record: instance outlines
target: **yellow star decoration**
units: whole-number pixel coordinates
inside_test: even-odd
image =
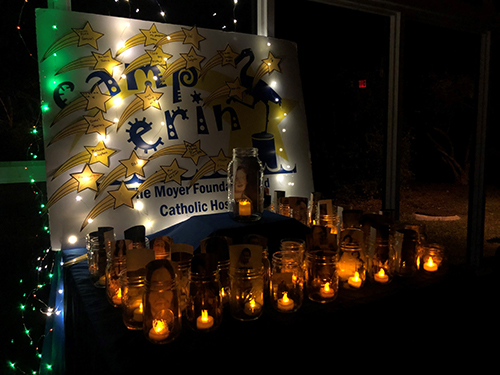
[[[143,101],[143,110],[145,110],[152,106],[158,109],[160,109],[159,98],[164,94],[157,92],[153,92],[150,85],[147,85],[145,91],[143,92],[144,93],[136,94],[137,97]]]
[[[89,165],[87,163],[81,173],[74,173],[69,175],[78,182],[77,192],[81,191],[88,188],[92,190],[97,191],[98,190],[97,186],[97,182],[103,174],[101,173],[97,173],[93,172]]]
[[[151,60],[150,63],[151,66],[160,65],[165,65],[167,60],[173,56],[171,55],[163,52],[161,48],[158,48],[152,51],[147,50],[146,52],[149,56]]]
[[[268,73],[270,73],[275,70],[279,72],[281,71],[279,65],[279,64],[281,60],[282,59],[274,57],[272,53],[270,51],[267,59],[264,59],[262,60],[264,64],[266,64],[268,71]]]
[[[134,208],[133,202],[132,200],[138,192],[135,190],[129,190],[126,186],[126,184],[122,181],[120,185],[119,189],[112,191],[108,191],[108,192],[115,200],[114,205],[114,209],[115,209],[123,205],[130,206],[128,207]]]
[[[103,141],[101,141],[95,146],[90,146],[92,147],[85,146],[85,148],[90,155],[89,164],[94,164],[92,163],[100,162],[109,168],[109,160],[110,156],[116,152],[116,150],[110,149],[105,146]]]
[[[126,168],[126,172],[125,176],[126,178],[130,176],[135,173],[144,177],[145,177],[145,174],[143,168],[149,160],[140,159],[134,149],[129,159],[125,160],[120,160],[119,162]]]
[[[185,37],[183,43],[184,44],[190,44],[194,45],[198,50],[199,48],[199,43],[204,40],[206,39],[206,38],[199,34],[196,26],[194,26],[194,27],[188,30],[189,29],[182,28]]]
[[[206,58],[203,56],[201,56],[197,54],[193,48],[191,48],[189,52],[187,54],[183,53],[180,54],[182,58],[186,61],[186,67],[184,68],[188,69],[192,67],[194,67],[199,70],[201,70],[201,62]]]
[[[231,158],[225,156],[225,155],[222,149],[220,149],[219,153],[217,156],[211,157],[210,158],[214,163],[215,164],[214,168],[214,172],[218,172],[219,170],[226,171],[231,160]]]
[[[242,95],[246,88],[241,85],[239,77],[233,82],[226,82],[227,87],[229,88],[229,96],[233,97],[234,96],[238,97],[238,98],[242,99]]]
[[[141,29],[140,30],[141,32],[146,38],[144,45],[145,46],[152,45],[150,44],[155,44],[164,37],[166,36],[166,35],[158,31],[155,24],[153,24],[150,28],[149,30]]]
[[[95,52],[92,52],[93,55],[96,61],[96,63],[94,66],[94,70],[103,70],[109,73],[110,76],[114,75],[113,74],[113,68],[122,64],[120,61],[113,59],[110,48],[104,54],[100,54]]]
[[[103,116],[103,111],[99,111],[95,116],[84,116],[85,121],[89,124],[85,134],[96,133],[106,137],[106,129],[110,126],[114,124],[112,121],[107,121]]]
[[[222,66],[229,65],[227,64],[234,66],[232,67],[236,67],[236,65],[234,61],[238,54],[233,51],[229,45],[227,45],[225,49],[226,50],[218,50],[217,52],[219,53],[222,58]]]
[[[200,149],[200,145],[201,141],[199,139],[198,141],[192,144],[188,142],[184,141],[184,145],[186,146],[186,150],[182,156],[183,157],[187,158],[191,158],[195,164],[198,164],[199,158],[203,156],[206,156],[206,153]]]
[[[105,103],[112,98],[111,95],[103,94],[100,90],[98,85],[96,85],[91,92],[84,92],[80,94],[87,100],[86,110],[91,110],[89,109],[97,108],[106,113]]]
[[[181,185],[181,176],[187,172],[187,170],[179,167],[177,160],[178,159],[174,159],[171,165],[167,167],[161,166],[161,167],[165,173],[165,176],[164,183],[167,183],[171,181],[174,181]]]
[[[79,38],[78,43],[78,47],[85,45],[90,45],[96,49],[98,49],[97,40],[103,36],[104,34],[94,31],[91,26],[89,22],[86,23],[83,29],[73,29],[73,31],[77,34]]]

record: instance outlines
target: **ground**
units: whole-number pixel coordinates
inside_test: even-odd
[[[401,190],[400,209],[400,221],[415,224],[421,224],[425,226],[425,232],[429,241],[444,244],[450,262],[457,264],[462,264],[466,262],[467,227],[468,215],[468,202],[469,186],[454,184],[430,184],[414,184]],[[488,257],[494,256],[496,250],[500,245],[500,189],[489,185],[486,191],[485,224],[483,256]],[[381,207],[381,201],[376,199],[357,202],[355,208],[362,209],[366,212],[377,212]],[[419,220],[427,215],[426,220]],[[424,214],[416,217],[416,213]],[[442,220],[430,220],[438,218]]]

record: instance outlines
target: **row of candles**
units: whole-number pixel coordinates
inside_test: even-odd
[[[104,285],[111,305],[122,309],[123,320],[127,328],[134,330],[143,330],[148,340],[155,343],[166,343],[175,339],[181,332],[181,323],[183,315],[192,329],[207,332],[218,328],[222,320],[222,310],[227,304],[233,318],[244,321],[258,319],[262,314],[265,301],[279,312],[293,313],[299,310],[306,296],[312,301],[320,303],[334,302],[341,289],[360,290],[368,279],[379,284],[388,284],[396,276],[410,276],[419,270],[434,273],[444,264],[443,248],[435,244],[423,244],[415,228],[406,226],[388,232],[383,230],[367,231],[357,226],[338,226],[340,236],[330,227],[312,225],[311,235],[307,240],[297,239],[283,239],[279,250],[274,252],[269,260],[266,246],[253,244],[239,245],[237,251],[250,249],[253,255],[260,254],[259,266],[239,268],[227,256],[233,249],[227,238],[214,238],[218,244],[193,255],[193,251],[172,251],[175,245],[170,237],[160,237],[153,240],[151,244],[135,243],[130,239],[109,242],[106,250],[107,260]],[[313,236],[318,226],[320,234],[334,235],[335,241],[318,241]],[[95,286],[103,286],[102,277],[95,282]],[[89,259],[89,270],[94,262]],[[376,233],[370,241],[370,234]]]

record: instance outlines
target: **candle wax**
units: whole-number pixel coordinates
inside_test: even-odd
[[[330,288],[329,283],[326,283],[322,288],[321,286],[320,293],[321,297],[326,298],[331,298],[334,296],[335,292],[334,290]]]
[[[202,312],[202,315],[197,318],[197,323],[196,321],[197,329],[208,329],[212,327],[214,323],[214,321],[213,317],[207,314],[205,317]]]
[[[150,329],[149,334],[148,334],[150,339],[157,341],[160,341],[166,339],[169,335],[170,332],[169,331],[167,326],[160,330],[157,329],[156,331],[154,327]]]
[[[238,205],[239,209],[239,215],[242,216],[250,216],[251,214],[251,202],[247,200],[241,200],[243,201],[239,201]]]
[[[384,271],[382,267],[379,272],[374,275],[375,282],[376,281],[380,283],[386,283],[389,281],[389,277]]]
[[[294,306],[294,300],[287,297],[286,292],[283,297],[283,298],[278,299],[278,309],[279,309],[283,311],[288,311],[293,310]]]
[[[360,277],[359,279],[359,274],[356,272],[354,276],[349,277],[348,282],[348,284],[352,287],[356,288],[360,288],[362,283],[362,281]]]
[[[424,268],[426,271],[433,272],[437,271],[438,267],[438,265],[437,264],[433,262],[432,257],[429,257],[429,260],[425,263],[424,264]]]
[[[262,307],[261,305],[253,300],[251,301],[246,303],[244,307],[244,310],[247,315],[257,315],[260,311]]]

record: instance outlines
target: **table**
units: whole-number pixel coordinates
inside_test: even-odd
[[[158,369],[192,369],[196,367],[213,369],[220,365],[241,364],[260,366],[271,357],[296,359],[296,355],[317,357],[324,353],[330,355],[341,348],[347,348],[352,345],[363,345],[374,340],[386,344],[398,337],[412,337],[417,334],[419,319],[430,305],[438,300],[443,288],[448,288],[450,284],[446,275],[438,278],[424,274],[408,279],[396,279],[388,285],[377,285],[368,282],[360,291],[349,292],[341,290],[335,303],[321,304],[305,299],[302,308],[294,314],[283,314],[273,310],[269,304],[265,305],[263,315],[257,320],[249,322],[238,321],[231,317],[226,306],[222,324],[216,331],[209,333],[194,332],[184,323],[181,335],[172,343],[165,345],[155,345],[147,341],[142,331],[129,331],[123,323],[120,309],[112,307],[107,301],[104,289],[94,287],[90,282],[87,262],[83,261],[63,270],[65,304],[64,339],[65,365],[68,374],[130,374],[132,369],[141,368],[140,373],[158,373]],[[295,232],[298,228],[291,221],[269,216],[260,224],[243,225],[227,222],[226,218],[209,216],[175,226],[155,235],[171,235],[175,241],[185,241],[195,246],[199,240],[212,233],[232,233],[241,236],[248,232],[276,234],[271,242],[275,243],[280,236],[289,237],[288,224]],[[67,262],[85,253],[85,249],[62,250],[62,261]],[[199,232],[190,236],[194,226]]]

